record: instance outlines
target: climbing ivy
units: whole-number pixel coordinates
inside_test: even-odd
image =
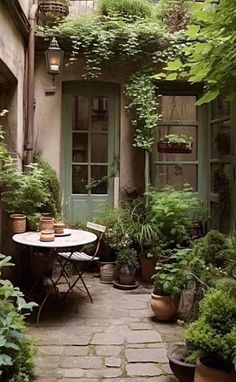
[[[125,87],[125,92],[130,101],[126,109],[135,111],[135,117],[131,123],[136,126],[135,146],[150,152],[154,141],[153,132],[160,118],[157,111],[155,88],[151,75],[160,70],[160,68],[171,56],[176,57],[178,45],[182,43],[182,32],[170,33],[163,25],[162,20],[158,20],[155,16],[154,10],[157,5],[151,4],[149,5],[154,8],[149,17],[144,18],[138,17],[134,18],[118,14],[114,14],[102,15],[97,13],[81,16],[75,19],[64,21],[55,26],[49,27],[38,27],[37,35],[47,39],[55,36],[59,38],[61,44],[69,44],[71,52],[68,64],[69,65],[81,58],[85,59],[83,79],[94,79],[101,75],[104,64],[109,64],[115,66],[119,70],[130,68],[130,77]]]
[[[125,93],[130,99],[130,103],[126,106],[127,110],[135,110],[135,117],[132,121],[132,124],[136,127],[135,146],[146,150],[151,152],[154,141],[154,131],[160,119],[157,109],[156,94],[155,86],[149,74],[136,74],[131,77],[130,82],[126,86]]]

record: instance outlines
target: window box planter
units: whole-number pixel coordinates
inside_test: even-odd
[[[69,3],[62,0],[40,0],[39,3],[39,11],[43,13],[52,12],[65,17],[69,14]]]
[[[191,153],[192,151],[192,144],[190,143],[177,143],[163,142],[161,141],[157,143],[157,146],[158,152],[163,153]]]

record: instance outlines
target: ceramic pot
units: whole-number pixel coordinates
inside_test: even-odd
[[[113,281],[115,276],[115,270],[116,268],[114,262],[113,264],[109,263],[111,264],[105,264],[100,266],[100,282],[103,283],[108,284],[112,284]]]
[[[26,215],[22,214],[11,214],[10,217],[11,218],[12,232],[15,234],[24,233],[26,230]]]
[[[65,224],[63,223],[54,223],[53,225],[55,233],[58,234],[63,234],[64,232]]]
[[[119,269],[119,276],[120,284],[129,285],[133,285],[135,282],[136,269],[135,268],[131,268],[127,265],[122,265]]]
[[[42,230],[40,233],[40,241],[46,242],[50,242],[55,240],[55,237],[54,230]]]
[[[39,229],[40,231],[47,230],[54,230],[54,218],[46,216],[41,216],[40,220]]]
[[[167,356],[169,360],[169,364],[170,368],[177,379],[182,382],[193,382],[194,380],[194,376],[196,365],[194,364],[189,364],[184,362],[184,360],[186,356],[186,349],[185,345],[174,345],[173,347],[169,349]]]
[[[235,382],[236,380],[236,374],[234,373],[230,373],[222,370],[207,366],[205,363],[202,362],[205,361],[201,358],[197,360],[195,373],[194,378],[194,382]]]
[[[179,299],[177,298],[174,299],[169,296],[163,296],[152,293],[151,296],[151,308],[157,319],[161,321],[166,321],[173,320],[176,316],[178,308],[179,303]]]

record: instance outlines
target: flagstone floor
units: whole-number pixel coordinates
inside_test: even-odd
[[[147,382],[168,382],[177,381],[171,374],[166,355],[168,346],[172,343],[180,341],[182,337],[182,329],[175,324],[157,322],[149,306],[151,286],[141,285],[136,290],[126,291],[115,289],[111,284],[103,284],[91,275],[86,275],[86,282],[93,296],[94,302],[90,303],[89,298],[80,293],[78,308],[78,312],[75,311],[75,300],[71,297],[64,300],[56,300],[49,303],[42,313],[39,328],[33,322],[29,324],[28,332],[34,339],[38,346],[34,381],[41,382],[101,382]]]

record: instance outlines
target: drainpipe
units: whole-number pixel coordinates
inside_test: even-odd
[[[36,15],[38,7],[38,0],[34,0],[30,10],[29,17],[29,21],[30,27],[28,43],[28,67],[27,90],[27,119],[26,123],[25,146],[26,156],[25,161],[27,165],[33,162],[33,138],[34,116],[34,80],[35,58],[35,37]]]

